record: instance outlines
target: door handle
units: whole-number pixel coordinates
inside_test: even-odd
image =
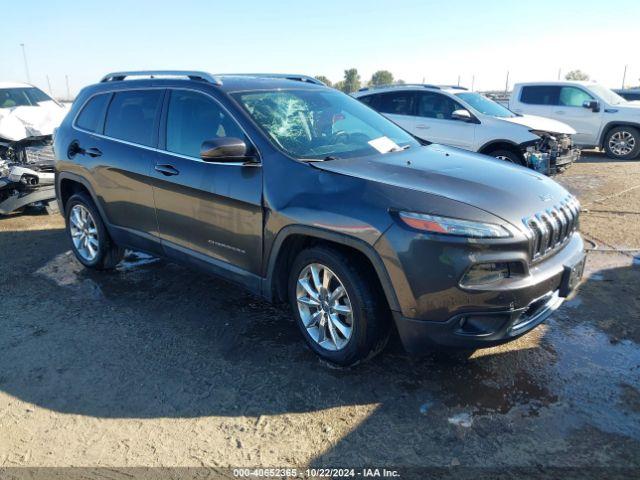
[[[559,110],[561,111],[555,111],[554,113],[559,115],[563,115],[567,112],[563,111]]]
[[[97,148],[93,147],[84,151],[83,153],[90,156],[90,157],[94,158],[102,156],[102,152]]]
[[[155,168],[155,170],[161,173],[166,176],[172,176],[177,175],[179,174],[179,170],[178,170],[174,167],[172,165],[166,164],[156,164],[154,168]]]
[[[430,128],[430,126],[423,124],[419,124],[414,128],[421,129],[425,130]]]

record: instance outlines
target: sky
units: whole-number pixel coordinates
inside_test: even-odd
[[[437,1],[401,0],[384,2],[354,0],[290,1],[251,0],[111,1],[54,1],[0,0],[0,11],[4,12],[0,40],[0,81],[27,81],[21,44],[25,45],[30,81],[48,92],[47,75],[55,97],[66,97],[65,75],[69,78],[71,96],[112,70],[177,69],[205,70],[214,73],[270,72],[324,75],[333,81],[341,80],[345,69],[355,67],[366,81],[375,70],[386,69],[407,82],[456,84],[460,75],[461,85],[481,90],[504,89],[508,71],[510,87],[516,81],[554,80],[571,69],[580,69],[608,87],[619,88],[627,64],[627,84],[640,85],[640,0],[531,0],[519,1],[459,0]]]

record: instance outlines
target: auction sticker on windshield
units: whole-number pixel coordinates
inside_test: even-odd
[[[391,151],[399,150],[402,148],[389,138],[384,136],[368,141],[368,144],[381,153],[387,153]]]

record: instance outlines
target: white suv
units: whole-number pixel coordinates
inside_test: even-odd
[[[428,141],[462,148],[534,168],[551,174],[558,168],[567,166],[578,158],[580,153],[573,145],[571,135],[576,132],[564,123],[540,117],[518,115],[503,106],[484,96],[459,87],[427,85],[396,85],[362,89],[352,95],[383,114],[418,138]]]
[[[510,109],[518,113],[534,114],[561,120],[574,128],[577,132],[574,138],[575,143],[584,148],[603,147],[609,157],[619,159],[634,159],[640,154],[640,103],[629,102],[611,90],[594,82],[566,81],[521,83],[515,85],[509,103]]]

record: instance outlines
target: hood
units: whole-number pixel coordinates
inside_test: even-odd
[[[610,113],[614,113],[620,115],[626,115],[637,118],[640,117],[640,101],[632,101],[624,104],[618,105],[614,105],[605,108],[605,112]]]
[[[570,195],[568,191],[551,179],[532,170],[489,157],[455,148],[433,144],[428,146],[415,148],[400,152],[314,163],[315,167],[327,171],[436,195],[477,207],[515,225],[521,226],[523,218],[556,205],[563,201]]]
[[[0,109],[0,138],[12,141],[16,141],[35,136],[52,135],[54,128],[59,126],[67,113],[67,109],[52,101],[43,102],[36,106],[22,106]]]
[[[500,117],[499,119],[504,121],[521,125],[526,127],[531,130],[548,132],[552,133],[573,135],[577,133],[573,128],[566,124],[559,121],[543,117],[531,115],[522,115],[517,117],[507,118]]]

